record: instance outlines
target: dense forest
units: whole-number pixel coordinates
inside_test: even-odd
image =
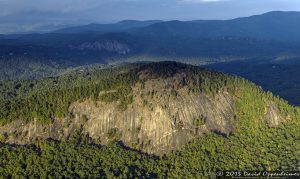
[[[128,66],[115,69],[109,68],[102,70],[81,70],[57,77],[53,77],[40,80],[18,81],[2,81],[0,85],[1,96],[0,97],[1,102],[0,106],[1,110],[0,115],[0,120],[2,124],[9,122],[15,119],[31,120],[35,118],[42,122],[50,122],[51,118],[56,117],[66,117],[68,114],[68,108],[71,103],[80,100],[91,98],[95,100],[100,99],[99,95],[100,91],[107,91],[113,89],[118,89],[118,95],[122,98],[120,95],[124,95],[124,100],[127,100],[125,92],[128,92],[128,88],[135,80],[133,71],[124,75],[118,73],[123,71],[125,72],[132,68]],[[103,100],[111,100],[104,95],[102,95]]]
[[[229,82],[232,77],[220,73],[212,72],[199,68],[191,66],[186,66],[179,63],[167,63],[165,68],[163,63],[156,63],[148,65],[127,65],[115,68],[111,68],[100,70],[79,71],[80,74],[72,73],[57,77],[48,78],[41,80],[17,81],[3,81],[0,86],[0,90],[2,94],[0,98],[1,102],[0,107],[0,122],[4,124],[16,119],[31,120],[35,118],[39,121],[43,122],[47,122],[55,117],[68,117],[68,108],[70,104],[79,100],[91,99],[95,101],[100,100],[107,102],[120,101],[120,107],[124,109],[131,100],[131,87],[138,82],[143,83],[143,80],[139,79],[138,72],[147,69],[152,73],[150,78],[168,77],[174,75],[177,70],[181,69],[185,69],[188,75],[186,80],[192,92],[215,93],[227,84],[229,88]],[[116,92],[112,93],[105,93],[100,96],[100,92],[106,92],[113,90]]]
[[[276,170],[295,171],[299,170],[299,141],[300,137],[298,129],[300,122],[282,126],[276,129],[263,127],[254,130],[249,133],[243,132],[239,132],[227,138],[215,134],[211,134],[200,137],[184,147],[181,151],[171,153],[163,157],[152,156],[128,149],[119,142],[113,142],[107,146],[98,146],[90,143],[89,139],[84,136],[79,137],[75,136],[67,141],[39,141],[33,145],[23,146],[12,146],[1,143],[0,152],[1,156],[0,165],[0,176],[7,177],[17,178],[21,176],[26,177],[43,178],[47,177],[52,178],[64,177],[71,178],[75,177],[86,178],[131,178],[135,177],[144,178],[195,178],[213,176],[220,170],[247,170],[272,171]]]
[[[95,145],[91,139],[79,130],[66,140],[62,141],[37,141],[33,144],[24,146],[1,144],[0,151],[1,156],[0,165],[0,176],[5,177],[47,177],[114,178],[136,177],[141,178],[198,178],[206,176],[215,176],[216,171],[223,170],[299,170],[300,164],[300,135],[299,131],[300,123],[300,109],[289,105],[287,102],[275,96],[252,83],[244,79],[222,73],[209,71],[202,68],[174,62],[162,62],[158,63],[128,65],[100,70],[96,69],[67,74],[57,77],[39,80],[19,81],[2,81],[0,87],[1,94],[0,113],[1,126],[17,119],[22,119],[28,121],[36,118],[39,122],[48,123],[55,117],[69,117],[68,107],[73,102],[87,99],[94,100],[100,100],[105,102],[120,101],[120,110],[124,110],[132,101],[132,86],[137,83],[143,84],[145,80],[156,78],[167,78],[180,71],[184,71],[186,75],[184,85],[188,87],[190,93],[201,93],[213,97],[220,91],[227,91],[234,99],[234,133],[227,136],[222,135],[217,132],[213,132],[199,137],[184,146],[182,150],[173,152],[163,156],[154,156],[142,153],[128,148],[117,140],[106,146]],[[287,120],[276,127],[270,127],[264,118],[265,114],[265,108],[272,100],[278,107],[280,115]],[[148,71],[147,79],[139,78],[140,71]],[[204,119],[199,119],[198,123],[202,123]],[[0,136],[1,141],[6,136]],[[113,90],[113,93],[106,93]]]

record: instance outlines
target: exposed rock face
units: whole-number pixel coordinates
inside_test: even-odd
[[[278,114],[278,109],[277,105],[273,102],[270,102],[270,103],[267,110],[266,119],[266,123],[267,121],[268,126],[273,127],[275,127],[282,123],[284,120],[284,118],[280,117],[282,116]]]
[[[106,144],[109,141],[114,138],[121,140],[129,146],[139,148],[150,153],[164,153],[174,149],[176,150],[196,136],[209,131],[218,131],[223,134],[229,134],[233,129],[231,122],[232,114],[232,100],[227,94],[220,94],[216,96],[216,101],[206,96],[194,94],[189,96],[185,90],[180,90],[175,98],[170,93],[163,91],[158,92],[152,97],[140,97],[146,95],[148,90],[143,90],[136,93],[134,102],[124,111],[120,111],[117,104],[105,104],[100,102],[95,104],[88,101],[81,103],[73,104],[70,109],[73,114],[78,118],[83,115],[87,120],[84,126],[84,130],[94,139],[98,139],[100,143]],[[201,116],[205,116],[206,120],[204,125],[196,125],[194,121]],[[146,87],[152,83],[147,83],[145,89],[152,89]]]
[[[127,54],[131,52],[130,48],[125,44],[119,42],[114,40],[106,40],[104,41],[86,42],[83,43],[77,46],[71,46],[69,47],[73,49],[86,50],[104,51],[110,52],[114,52],[117,53],[121,55],[123,55]]]
[[[133,88],[133,103],[128,106],[126,110],[120,110],[118,106],[118,102],[108,103],[88,101],[72,103],[69,110],[73,117],[72,119],[55,119],[51,125],[41,125],[34,121],[23,125],[21,121],[16,121],[0,128],[0,130],[6,137],[6,141],[10,143],[27,143],[39,138],[48,138],[59,139],[67,138],[74,129],[82,128],[83,132],[87,134],[98,143],[105,144],[114,139],[121,140],[130,147],[137,148],[149,153],[162,154],[172,150],[178,149],[196,136],[211,131],[216,131],[221,134],[227,135],[234,130],[231,120],[233,117],[233,101],[229,95],[225,92],[219,93],[215,97],[211,97],[198,93],[189,93],[187,89],[179,86],[184,78],[183,74],[176,74],[174,77],[148,80],[144,85],[138,83]],[[202,119],[202,123],[198,122]]]
[[[59,140],[67,138],[75,129],[79,129],[82,123],[82,122],[77,120],[63,119],[54,119],[52,123],[50,124],[43,124],[45,125],[39,123],[35,120],[26,124],[24,121],[18,120],[14,121],[11,123],[7,125],[0,127],[1,134],[2,134],[5,142],[13,144],[27,144],[39,139],[47,139],[49,138]]]
[[[234,99],[225,91],[221,91],[212,97],[203,93],[189,92],[185,80],[186,74],[179,70],[175,73],[163,78],[155,78],[149,71],[145,70],[139,72],[139,79],[147,79],[144,83],[137,83],[132,87],[133,101],[125,110],[120,109],[118,102],[106,103],[99,101],[86,100],[81,102],[76,102],[70,105],[69,110],[72,117],[69,119],[56,119],[50,124],[44,125],[38,124],[35,120],[26,124],[20,121],[15,121],[7,125],[0,127],[0,132],[4,137],[4,141],[11,143],[25,144],[32,142],[37,139],[44,139],[51,138],[59,140],[67,139],[70,134],[76,129],[80,129],[97,143],[106,144],[113,140],[121,140],[128,146],[150,153],[159,154],[163,154],[173,150],[179,149],[185,144],[194,138],[208,132],[214,132],[220,135],[227,136],[234,131]],[[278,110],[275,104],[271,103],[266,109],[266,121],[271,126],[276,126],[281,122],[281,117],[277,114]]]

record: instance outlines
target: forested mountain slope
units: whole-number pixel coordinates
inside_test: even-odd
[[[124,21],[113,24],[92,24],[85,26],[72,27],[53,32],[41,34],[25,34],[7,35],[0,36],[0,79],[37,79],[43,77],[56,76],[65,70],[84,65],[97,64],[105,64],[120,61],[129,61],[140,60],[146,57],[146,60],[157,59],[172,59],[176,58],[180,61],[195,61],[199,64],[228,61],[250,59],[260,59],[262,62],[269,58],[282,58],[289,59],[290,56],[299,57],[300,40],[298,23],[300,19],[299,12],[271,12],[265,14],[254,16],[222,21],[199,20],[201,21]]]
[[[150,35],[158,35],[163,36],[166,34],[170,34],[174,36],[199,37],[213,38],[220,37],[227,37],[225,36],[235,37],[252,38],[260,40],[266,40],[286,42],[300,42],[300,37],[298,32],[300,29],[299,23],[300,17],[300,12],[285,12],[275,11],[273,12],[269,12],[264,14],[247,17],[238,18],[230,20],[212,20],[178,21],[171,21],[156,23],[136,30],[138,33]]]
[[[274,96],[269,92],[265,92],[259,87],[245,79],[221,73],[209,71],[199,67],[173,62],[162,62],[146,64],[132,64],[99,70],[83,70],[79,74],[69,73],[62,76],[34,81],[1,81],[1,90],[0,117],[1,148],[0,173],[4,176],[33,176],[98,177],[102,178],[109,177],[189,177],[214,176],[216,171],[228,169],[240,170],[244,169],[251,170],[299,170],[299,154],[300,148],[299,141],[300,109],[289,105],[283,100]],[[23,146],[10,144],[28,144]]]
[[[254,60],[235,61],[231,62],[210,64],[205,66],[205,68],[209,68],[215,70],[236,75],[247,79],[252,81],[256,84],[263,87],[264,91],[265,90],[271,91],[274,95],[278,95],[282,98],[288,101],[290,104],[298,106],[300,105],[300,87],[299,68],[300,70],[299,58],[287,60],[283,60],[279,59],[272,59],[261,62],[260,59]]]

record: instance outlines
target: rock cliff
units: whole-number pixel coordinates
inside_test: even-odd
[[[234,97],[225,90],[219,91],[213,95],[203,93],[191,92],[187,85],[186,79],[187,73],[183,70],[177,70],[173,73],[169,74],[164,77],[159,77],[151,76],[148,71],[143,69],[138,72],[138,76],[144,82],[139,82],[132,86],[132,102],[124,109],[120,109],[119,101],[110,102],[96,101],[88,99],[72,103],[69,107],[70,117],[60,119],[56,118],[49,124],[42,124],[34,120],[27,123],[21,120],[16,120],[1,127],[2,140],[8,143],[27,144],[37,140],[50,138],[58,140],[66,140],[76,130],[89,137],[96,143],[104,145],[114,140],[118,140],[123,141],[125,145],[146,152],[160,155],[175,150],[179,149],[194,138],[209,132],[214,132],[225,137],[233,133],[235,129],[235,124]],[[272,127],[276,126],[284,119],[279,115],[277,107],[274,103],[270,102],[270,106],[266,106],[265,121]],[[106,91],[99,94],[100,96],[115,91]]]

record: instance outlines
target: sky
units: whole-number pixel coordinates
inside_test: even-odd
[[[77,25],[93,23],[110,23],[128,19],[135,20],[183,20],[218,19],[229,19],[265,13],[271,11],[300,11],[300,0],[0,0],[0,34],[23,32],[27,32],[37,30],[50,30],[68,25]]]

